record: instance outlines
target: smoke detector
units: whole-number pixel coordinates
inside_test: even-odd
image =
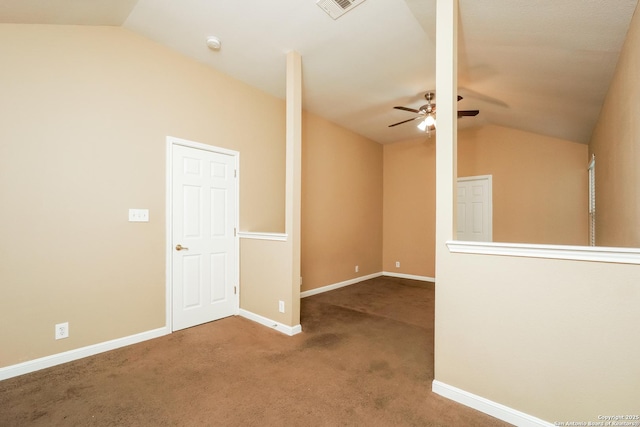
[[[221,44],[220,40],[216,37],[212,36],[208,36],[206,40],[206,44],[210,49],[214,50],[218,50],[221,48]]]
[[[335,20],[350,10],[366,0],[317,0],[316,4],[324,10],[331,18]]]

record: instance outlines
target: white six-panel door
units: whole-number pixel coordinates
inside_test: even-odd
[[[179,330],[232,315],[238,313],[237,275],[237,240],[235,236],[237,200],[236,156],[172,143],[171,245],[172,283],[172,330]]]
[[[489,175],[485,176],[458,178],[457,183],[457,240],[464,241],[492,241],[492,177]]]

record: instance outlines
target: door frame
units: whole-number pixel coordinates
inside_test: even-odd
[[[488,226],[489,242],[493,242],[493,192],[492,175],[490,174],[488,175],[471,176],[461,177],[457,178],[456,184],[461,181],[487,181],[488,183]],[[453,218],[456,223],[457,227],[457,218]],[[457,192],[456,195],[457,198]]]
[[[235,207],[235,215],[236,233],[234,234],[235,244],[235,259],[233,271],[234,278],[237,288],[237,297],[235,310],[235,314],[239,314],[240,291],[241,293],[239,275],[240,253],[238,232],[239,230],[239,214],[240,172],[239,168],[240,164],[240,153],[237,151],[174,137],[166,136],[166,169],[165,173],[166,177],[165,216],[166,220],[165,237],[165,279],[166,283],[165,304],[165,326],[169,333],[173,332],[172,312],[173,290],[173,280],[172,259],[173,249],[172,245],[173,221],[172,209],[173,205],[173,193],[172,189],[173,177],[173,146],[178,145],[190,148],[221,154],[233,156],[234,160],[236,182]]]

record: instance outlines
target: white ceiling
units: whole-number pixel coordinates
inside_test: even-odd
[[[0,0],[0,22],[100,25],[120,25],[168,46],[278,97],[285,97],[285,53],[296,49],[303,57],[303,107],[308,110],[380,143],[388,143],[419,136],[415,121],[389,129],[389,124],[414,117],[411,113],[392,109],[397,105],[417,108],[424,103],[423,93],[435,87],[435,0],[367,0],[335,21],[311,0]],[[587,143],[606,93],[632,16],[638,0],[494,0],[488,1],[460,0],[459,93],[466,98],[459,103],[460,109],[481,109],[478,116],[459,120],[461,127],[491,123]],[[217,52],[206,48],[205,39],[211,34],[220,38],[223,47]]]

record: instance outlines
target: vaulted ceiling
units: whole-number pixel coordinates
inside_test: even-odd
[[[278,97],[285,96],[285,53],[296,49],[303,57],[303,107],[308,110],[380,143],[388,143],[421,136],[416,121],[390,128],[389,124],[412,118],[413,113],[392,109],[397,105],[417,108],[424,103],[424,93],[435,88],[435,0],[366,0],[335,21],[312,0],[136,0],[0,0],[0,23],[29,23],[121,26],[156,41]],[[464,127],[492,123],[588,144],[638,0],[572,0],[560,2],[556,0],[460,0],[459,51],[459,92],[464,98],[459,104],[460,109],[480,109],[480,115],[461,119],[458,124]],[[219,52],[206,48],[206,36],[217,36],[223,44]],[[247,105],[247,113],[257,114]]]

